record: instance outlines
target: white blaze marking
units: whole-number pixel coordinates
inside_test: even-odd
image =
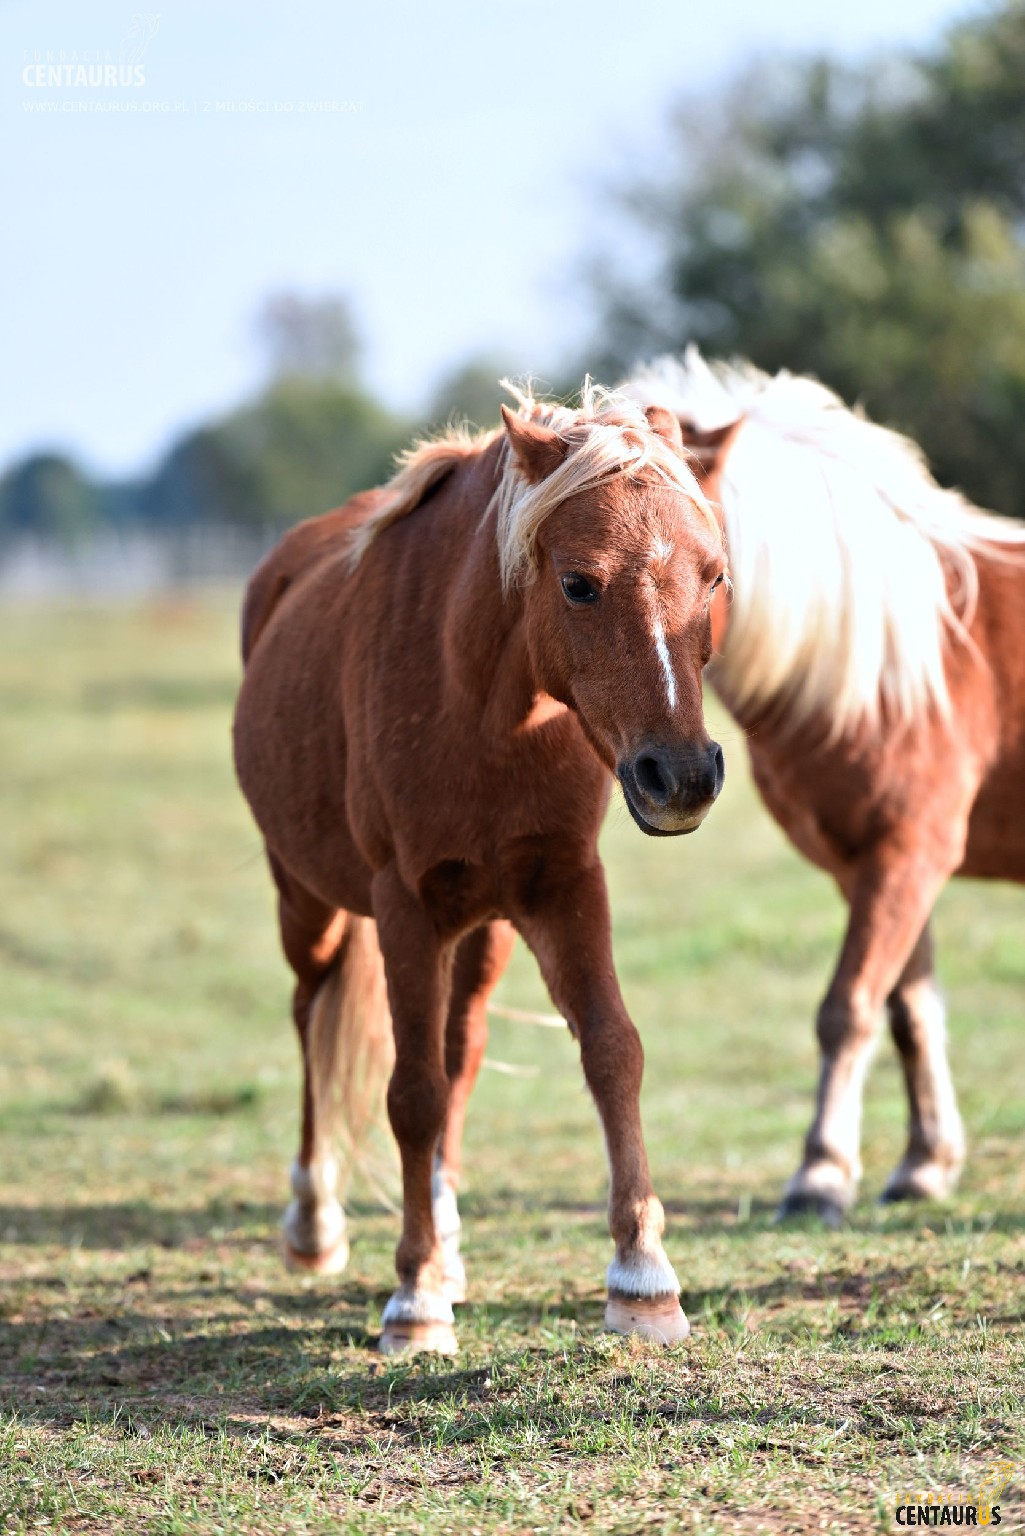
[[[656,651],[663,670],[667,697],[670,710],[675,710],[677,699],[677,688],[676,681],[661,619],[655,618],[653,629]]]

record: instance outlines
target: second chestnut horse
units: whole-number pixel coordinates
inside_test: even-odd
[[[746,734],[755,781],[769,810],[799,850],[834,877],[850,908],[846,938],[816,1021],[821,1060],[817,1110],[805,1141],[803,1160],[784,1193],[781,1215],[810,1210],[835,1225],[857,1192],[863,1084],[884,1005],[903,1069],[909,1108],[907,1147],[883,1194],[886,1200],[944,1196],[956,1181],[964,1156],[964,1137],[946,1054],[944,1006],[934,977],[929,915],[946,880],[954,874],[1025,882],[1025,526],[981,512],[933,480],[917,445],[856,413],[817,381],[783,373],[772,379],[747,364],[709,366],[693,348],[681,361],[662,359],[626,386],[641,402],[656,402],[678,415],[707,493],[720,509],[730,556],[733,596],[712,607],[717,655],[709,677]]]

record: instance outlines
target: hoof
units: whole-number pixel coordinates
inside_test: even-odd
[[[922,1164],[916,1168],[898,1168],[891,1177],[880,1196],[880,1204],[886,1204],[907,1201],[942,1200],[951,1194],[957,1182],[959,1169],[936,1163]]]
[[[382,1330],[378,1347],[381,1353],[388,1354],[427,1352],[453,1356],[458,1350],[451,1304],[445,1295],[435,1290],[421,1290],[400,1286],[387,1303],[382,1314]]]
[[[386,1323],[378,1343],[379,1352],[386,1355],[425,1352],[449,1356],[458,1354],[458,1346],[453,1325],[447,1322],[435,1321],[395,1321]]]
[[[841,1227],[847,1210],[846,1203],[824,1192],[795,1191],[785,1195],[775,1215],[775,1223],[780,1224],[794,1218],[811,1217],[819,1221],[829,1229],[835,1230]]]
[[[344,1269],[350,1254],[344,1212],[333,1192],[336,1177],[332,1163],[325,1162],[308,1168],[295,1163],[291,1175],[293,1197],[285,1212],[281,1228],[285,1263],[289,1269],[307,1273],[334,1274]]]
[[[605,1327],[607,1331],[624,1335],[637,1335],[665,1345],[677,1343],[687,1338],[690,1332],[690,1325],[675,1294],[656,1297],[628,1297],[614,1294],[609,1296],[605,1313]]]
[[[292,1272],[311,1274],[330,1275],[342,1272],[346,1267],[349,1256],[349,1243],[344,1233],[333,1247],[321,1253],[303,1253],[292,1247],[286,1238],[282,1240],[282,1249],[285,1265]]]
[[[929,1191],[918,1187],[912,1179],[904,1178],[900,1180],[890,1180],[879,1197],[879,1204],[884,1206],[898,1203],[928,1200],[936,1197]]]

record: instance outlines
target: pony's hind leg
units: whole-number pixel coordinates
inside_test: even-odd
[[[850,919],[838,965],[816,1019],[821,1061],[816,1114],[806,1138],[802,1163],[788,1185],[778,1213],[779,1218],[806,1213],[816,1215],[829,1225],[838,1225],[855,1196],[861,1172],[860,1141],[864,1082],[880,1025],[883,1004],[901,976],[943,884],[962,858],[964,826],[951,825],[927,839],[923,828],[915,842],[903,845],[894,838],[862,860],[850,883]]]
[[[926,927],[887,1003],[890,1029],[901,1060],[909,1103],[909,1132],[906,1152],[883,1191],[883,1201],[945,1197],[954,1188],[965,1157],[965,1138],[946,1050],[945,1005],[933,973],[931,938]]]
[[[450,1087],[446,1121],[435,1156],[432,1184],[432,1203],[435,1228],[444,1253],[446,1291],[453,1304],[466,1300],[466,1273],[460,1250],[461,1224],[457,1199],[461,1168],[462,1141],[467,1105],[480,1069],[488,1037],[487,1003],[507,964],[515,941],[515,930],[505,921],[493,921],[470,933],[460,943],[455,956],[446,1030],[445,1065]]]
[[[345,1216],[337,1195],[338,1169],[332,1150],[331,1098],[334,1088],[333,1055],[343,984],[341,952],[345,940],[354,941],[356,918],[327,906],[297,883],[272,856],[271,866],[279,892],[279,920],[283,950],[297,978],[293,996],[293,1015],[301,1050],[303,1075],[300,1146],[290,1176],[292,1197],[282,1223],[284,1259],[289,1268],[322,1273],[342,1271],[349,1255]]]
[[[349,1250],[344,1212],[337,1195],[338,1170],[325,1123],[325,1110],[317,1079],[317,1037],[330,1026],[321,1014],[337,1007],[335,973],[331,971],[311,995],[306,985],[298,982],[293,996],[293,1012],[302,1054],[303,1070],[302,1114],[300,1148],[290,1170],[291,1199],[282,1222],[283,1251],[286,1264],[290,1269],[327,1274],[340,1272],[347,1263]]]

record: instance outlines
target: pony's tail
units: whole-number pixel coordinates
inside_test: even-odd
[[[313,1000],[308,1027],[307,1062],[318,1140],[325,1150],[333,1143],[340,1152],[341,1194],[355,1170],[361,1173],[390,1206],[367,1148],[374,1128],[384,1123],[384,1091],[395,1057],[383,962],[377,939],[376,923],[370,918],[350,915],[336,958]]]

